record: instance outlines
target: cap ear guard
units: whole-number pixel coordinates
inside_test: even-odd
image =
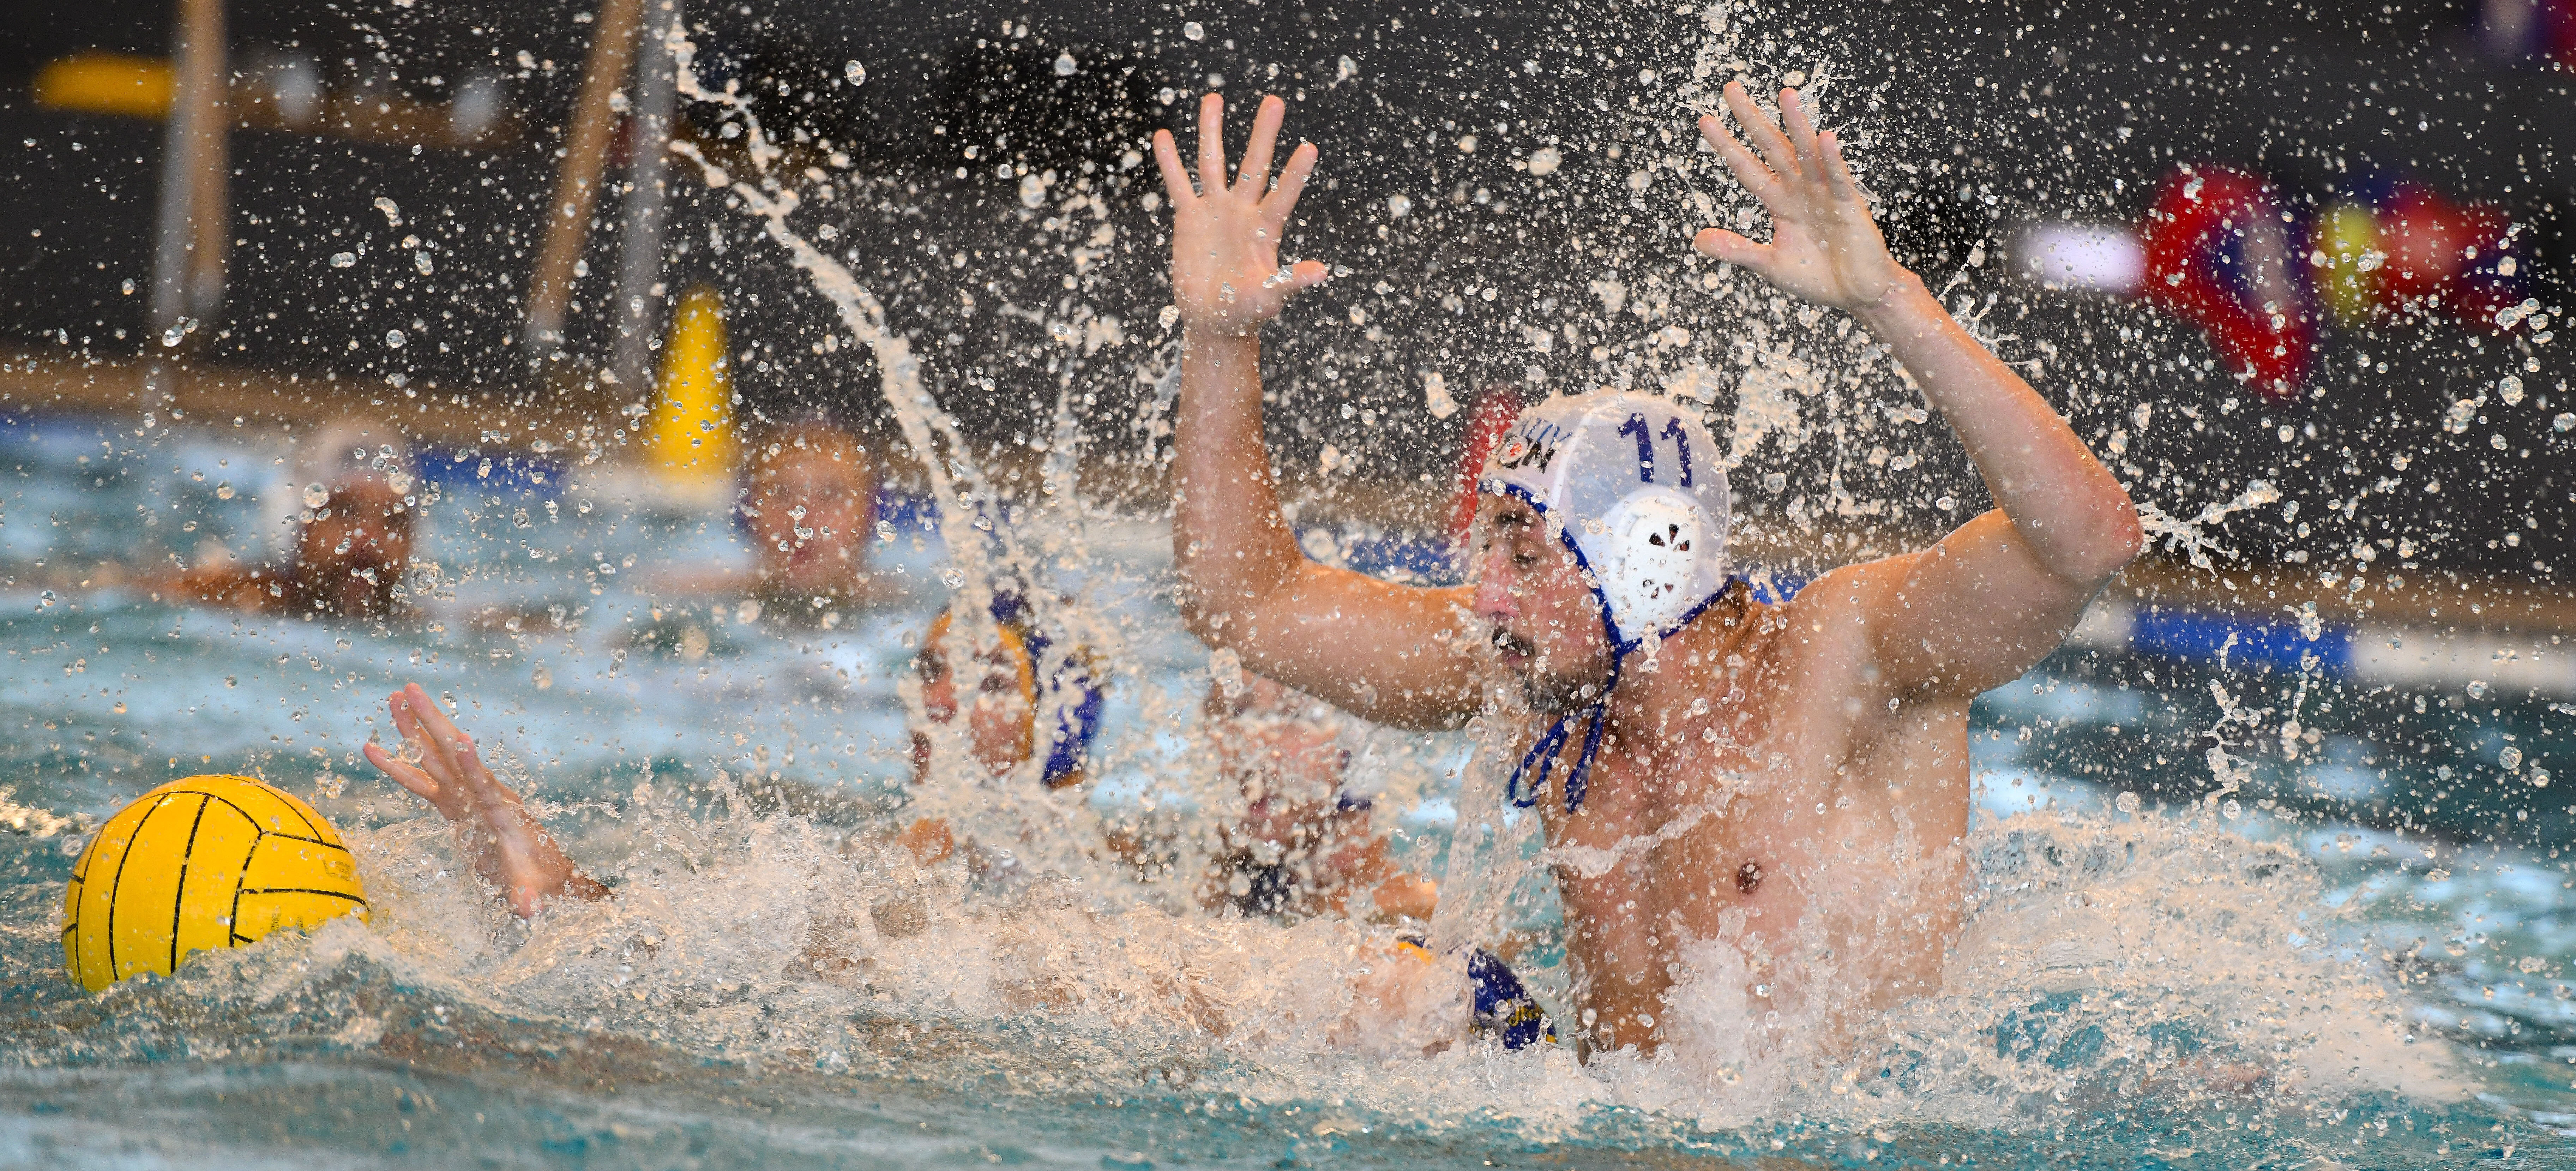
[[[1701,600],[1691,589],[1694,568],[1711,534],[1703,511],[1695,500],[1677,491],[1652,487],[1639,489],[1621,500],[1604,519],[1603,565],[1598,582],[1625,632],[1632,638],[1648,641]]]

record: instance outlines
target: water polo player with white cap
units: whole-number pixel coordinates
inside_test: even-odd
[[[1172,206],[1172,299],[1184,324],[1173,544],[1184,617],[1197,635],[1280,683],[1391,725],[1446,728],[1491,711],[1523,738],[1508,746],[1510,798],[1536,806],[1563,909],[1574,1009],[1569,1038],[1588,1051],[1677,1046],[1718,1055],[1717,1068],[1805,1044],[1833,1052],[1868,1013],[1934,988],[1962,917],[1969,790],[1966,712],[1975,695],[2017,677],[2057,647],[2099,588],[2139,550],[2143,535],[2125,491],[2040,395],[1964,331],[1885,246],[1833,134],[1816,131],[1794,90],[1770,114],[1732,83],[1723,98],[1750,146],[1711,116],[1700,133],[1773,218],[1767,243],[1711,227],[1694,240],[1703,255],[1753,270],[1787,295],[1847,312],[1895,357],[1960,438],[1998,503],[1926,549],[1832,570],[1780,605],[1726,585],[1727,497],[1716,444],[1691,409],[1645,395],[1597,393],[1527,409],[1481,475],[1467,587],[1404,587],[1306,560],[1280,513],[1262,419],[1259,329],[1328,268],[1278,255],[1317,151],[1301,144],[1271,177],[1284,102],[1263,101],[1239,172],[1222,157],[1222,99],[1201,102],[1195,178],[1167,132],[1154,150]],[[1448,955],[1476,941],[1432,938],[1431,950]],[[1478,922],[1443,906],[1440,925]]]

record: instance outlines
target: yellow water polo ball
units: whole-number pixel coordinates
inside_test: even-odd
[[[304,802],[255,778],[205,774],[162,785],[127,806],[99,828],[77,862],[66,894],[63,942],[71,977],[94,992],[139,973],[169,974],[193,951],[255,943],[277,929],[308,930],[343,915],[367,916],[368,907],[349,850],[325,819]]]

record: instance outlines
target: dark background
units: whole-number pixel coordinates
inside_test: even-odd
[[[1534,394],[1621,381],[1650,385],[1695,359],[1713,369],[1720,413],[1730,410],[1747,339],[1791,338],[1813,370],[1806,442],[1762,446],[1736,474],[1753,525],[1851,530],[1853,554],[1933,527],[1983,498],[1940,423],[1907,421],[1915,397],[1824,317],[1808,324],[1736,273],[1712,291],[1686,253],[1697,189],[1723,214],[1743,201],[1692,147],[1683,97],[1708,20],[1671,4],[837,5],[754,1],[691,10],[707,82],[741,81],[775,136],[828,140],[851,158],[842,172],[811,142],[789,164],[827,166],[839,197],[798,216],[879,293],[924,355],[933,387],[980,442],[1007,446],[1043,429],[1061,388],[1093,438],[1095,463],[1150,467],[1145,422],[1166,294],[1151,165],[1120,166],[1217,74],[1228,97],[1295,96],[1288,130],[1325,150],[1289,250],[1349,266],[1271,334],[1281,461],[1305,469],[1328,443],[1352,462],[1337,482],[1440,491],[1466,419],[1423,411],[1421,371],[1440,370],[1462,403],[1490,384]],[[1994,259],[2013,224],[2041,217],[2133,221],[2176,161],[2224,161],[2264,172],[2301,208],[2377,172],[2505,207],[2526,229],[2537,297],[2566,301],[2576,112],[2566,68],[2484,47],[2479,4],[2306,4],[1825,4],[1730,11],[1718,78],[1739,58],[1762,86],[1795,69],[1830,78],[1823,101],[1886,203],[1891,244],[1937,288],[1963,273],[1987,329],[2092,440],[2132,429],[2120,468],[2139,496],[2185,516],[2264,477],[2304,507],[2233,517],[2226,540],[2252,557],[2334,565],[2356,539],[2411,537],[2419,566],[2552,579],[2571,549],[2571,439],[2550,424],[2568,403],[2564,350],[2438,321],[2390,320],[2358,332],[2327,326],[2309,395],[2273,403],[2227,377],[2198,330],[2141,305],[2016,285]],[[421,378],[547,394],[515,340],[539,221],[590,27],[565,4],[237,4],[229,31],[236,69],[274,53],[310,54],[338,89],[365,87],[439,103],[473,70],[501,74],[525,134],[498,150],[426,149],[266,131],[236,133],[230,298],[201,356],[265,368]],[[142,353],[150,246],[161,124],[34,109],[26,83],[41,63],[87,48],[165,54],[172,6],[110,2],[26,12],[0,47],[0,338],[25,350]],[[828,415],[881,428],[875,375],[856,348],[813,352],[835,325],[828,308],[724,197],[674,169],[668,288],[705,280],[725,292],[743,393],[760,416]],[[575,363],[605,359],[618,203],[601,203],[568,351]],[[2511,371],[2533,395],[2451,435],[2441,414]],[[1118,318],[1128,341],[1087,352],[1048,333],[1099,314]],[[1594,281],[1670,302],[1659,320],[1605,311]],[[1003,163],[1058,176],[1041,209],[1024,208]],[[408,231],[433,241],[440,271],[417,280],[395,240]],[[1697,168],[1634,194],[1627,177],[1649,158]],[[1562,151],[1564,168],[1543,182],[1512,168],[1541,145]],[[1868,507],[1822,523],[1807,519],[1836,487]],[[687,131],[722,158],[721,120],[698,107]],[[390,232],[370,200],[397,199],[409,222]],[[1909,471],[1866,458],[1879,447],[1924,458]],[[1062,208],[1088,182],[1107,216]],[[370,254],[350,270],[325,261],[363,240]],[[2330,515],[2386,476],[2404,485]],[[1530,349],[1527,326],[1556,331],[1549,353]],[[382,345],[389,327],[414,334],[399,354]]]

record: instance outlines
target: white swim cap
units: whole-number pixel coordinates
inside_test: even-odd
[[[1604,391],[1548,400],[1523,411],[1486,462],[1479,476],[1479,491],[1515,496],[1530,503],[1576,554],[1603,603],[1605,623],[1614,648],[1621,653],[1677,631],[1724,588],[1727,576],[1726,548],[1731,498],[1718,447],[1692,407],[1649,395]]]

